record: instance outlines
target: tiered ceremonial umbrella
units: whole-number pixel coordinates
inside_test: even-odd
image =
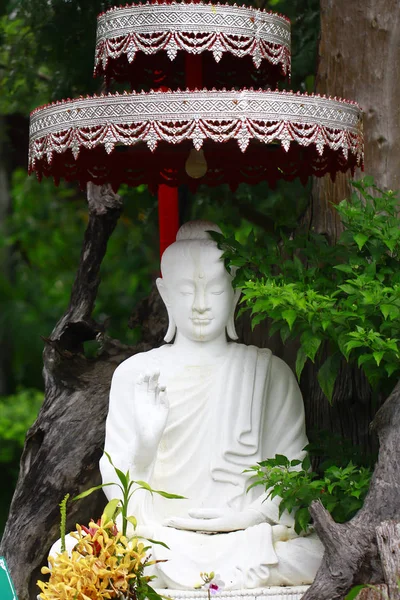
[[[104,77],[107,85],[123,81],[130,82],[130,91],[57,102],[37,109],[31,114],[29,171],[56,179],[77,180],[82,186],[91,181],[97,184],[110,183],[116,190],[121,183],[132,185],[145,183],[154,191],[158,191],[160,223],[161,252],[174,240],[178,225],[177,187],[185,183],[193,192],[199,184],[216,185],[227,182],[233,189],[241,182],[255,183],[266,180],[272,187],[279,179],[290,180],[299,177],[303,183],[312,175],[336,174],[363,165],[362,113],[357,103],[340,99],[282,91],[272,91],[267,87],[290,75],[290,23],[284,16],[252,8],[215,4],[171,2],[142,4],[114,8],[98,16],[95,75]]]

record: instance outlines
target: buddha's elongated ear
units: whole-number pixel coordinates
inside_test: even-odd
[[[235,327],[235,311],[241,295],[241,289],[237,288],[234,293],[234,300],[232,309],[228,321],[226,329],[227,335],[231,340],[237,340],[238,336]]]
[[[171,313],[170,308],[170,304],[168,296],[168,292],[166,287],[162,278],[157,278],[156,283],[157,288],[164,303],[167,310],[168,316],[168,328],[165,336],[164,341],[168,343],[174,339],[176,332],[176,325]]]

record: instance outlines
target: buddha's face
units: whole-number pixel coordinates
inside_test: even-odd
[[[210,245],[204,247],[194,244],[190,250],[186,249],[178,261],[169,259],[166,266],[163,270],[163,280],[159,288],[170,315],[174,320],[179,334],[194,341],[211,341],[223,335],[229,319],[235,304],[235,296],[232,284],[232,278],[226,270],[221,259],[221,252],[216,246]]]

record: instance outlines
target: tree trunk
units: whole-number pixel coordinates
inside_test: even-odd
[[[384,576],[386,582],[390,600],[400,600],[399,576],[400,572],[400,524],[393,521],[385,521],[377,527],[376,532],[377,536],[377,540]]]
[[[364,112],[365,154],[365,172],[374,176],[376,184],[383,189],[398,189],[400,181],[400,124],[398,102],[400,87],[397,70],[400,59],[400,5],[397,0],[371,0],[350,2],[343,0],[321,0],[321,33],[317,87],[319,93],[348,98],[358,101]],[[398,425],[400,417],[400,384],[376,415],[373,428],[378,435],[381,443],[379,457],[369,493],[363,508],[349,524],[335,524],[321,505],[314,505],[312,510],[316,528],[325,546],[324,560],[314,583],[306,594],[304,600],[335,600],[343,597],[354,584],[383,581],[383,574],[377,544],[376,529],[382,521],[389,519],[399,520],[400,474],[398,470]],[[369,424],[378,406],[374,405],[365,379],[358,370],[350,370],[344,364],[335,390],[333,407],[329,408],[315,384],[315,367],[309,366],[302,381],[302,389],[305,401],[308,427],[329,429],[341,433],[370,450]],[[341,174],[334,185],[328,177],[314,182],[311,206],[308,213],[309,227],[335,241],[341,232],[336,213],[330,203],[336,204],[350,194],[349,177]]]

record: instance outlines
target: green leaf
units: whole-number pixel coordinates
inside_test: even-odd
[[[110,454],[108,452],[104,451],[104,453],[108,460],[111,465],[115,468],[115,467],[111,458]]]
[[[360,250],[361,250],[370,237],[366,235],[361,233],[359,233],[354,236],[354,240],[356,243],[359,249]]]
[[[155,490],[147,483],[141,480],[138,480],[134,482],[142,489],[144,489],[148,491],[153,494],[154,493],[159,495],[165,498],[172,499],[185,499],[185,497],[180,495],[172,494],[165,492],[161,490]]]
[[[105,484],[101,484],[97,486],[90,488],[87,490],[76,496],[72,499],[73,501],[78,500],[84,498],[88,496],[92,493],[107,486],[113,485],[117,485],[118,484],[111,483],[107,483]]]
[[[143,590],[143,594],[144,595],[140,594],[140,597],[147,598],[147,600],[163,600],[165,597],[158,594],[151,586],[146,583],[142,582]]]
[[[338,352],[328,357],[321,367],[318,372],[317,379],[320,386],[323,392],[328,399],[331,404],[332,399],[334,388],[335,382],[337,378],[339,371],[341,358]]]
[[[121,502],[120,499],[111,499],[107,504],[104,509],[101,519],[102,525],[106,524],[111,521],[114,521],[116,511]]]
[[[311,520],[310,514],[308,508],[301,508],[297,510],[295,517],[296,522],[298,523],[301,529],[302,530],[307,531],[308,526]],[[295,532],[299,533],[301,532],[297,531]]]
[[[283,310],[282,315],[283,319],[285,319],[289,326],[290,332],[292,329],[292,327],[297,317],[297,313],[294,309],[289,309],[284,311]]]
[[[349,266],[351,265],[342,264],[340,265],[335,265],[333,268],[337,270],[342,271],[346,273],[352,274],[353,272],[353,267]]]
[[[150,538],[142,538],[145,539],[149,542],[153,544],[160,545],[164,547],[169,550],[170,549],[168,545],[163,542],[156,540],[154,540]]]
[[[389,377],[391,377],[395,371],[397,371],[399,368],[399,364],[395,363],[390,363],[385,365],[385,369],[388,374]]]
[[[388,239],[384,239],[383,241],[384,243],[391,252],[393,252],[396,246],[396,240]]]
[[[124,489],[128,486],[129,478],[129,472],[125,474],[121,470],[114,466],[115,473],[116,473]]]
[[[360,367],[367,362],[368,362],[374,359],[373,358],[372,354],[363,354],[359,356],[358,361],[358,366]]]
[[[285,344],[288,339],[290,336],[291,331],[289,327],[286,325],[285,325],[281,328],[280,333],[283,344]]]
[[[373,176],[367,175],[362,179],[362,183],[364,187],[369,187],[374,186],[374,180]]]
[[[290,462],[288,458],[284,455],[278,454],[276,454],[273,460],[277,466],[281,466],[288,467],[290,466]]]
[[[329,320],[325,319],[324,321],[323,319],[321,323],[323,331],[326,331],[329,326],[330,326],[332,322],[329,318]]]
[[[375,360],[377,364],[377,366],[379,366],[383,357],[385,353],[385,351],[377,351],[373,352],[373,357]]]
[[[355,599],[358,595],[360,591],[368,586],[364,584],[360,584],[352,588],[351,590],[346,596],[344,600],[355,600]]]
[[[310,455],[309,457],[308,453],[304,458],[301,464],[302,464],[302,468],[304,471],[308,471],[311,467]]]
[[[126,521],[127,521],[133,525],[134,529],[138,528],[137,527],[137,521],[136,517],[132,516],[128,516],[130,517],[126,517]]]
[[[345,284],[337,286],[347,294],[350,295],[357,293],[357,289],[354,287],[348,284]]]
[[[159,490],[153,490],[153,493],[157,494],[165,498],[170,499],[186,499],[186,497],[179,495],[169,493]]]
[[[300,380],[301,374],[303,370],[305,364],[307,360],[307,357],[302,346],[301,346],[297,352],[295,370],[296,368],[296,375],[299,382]]]
[[[322,338],[314,334],[310,331],[305,331],[302,335],[300,339],[301,346],[303,349],[307,357],[314,363],[315,356],[322,342]]]
[[[352,349],[361,347],[365,347],[365,341],[357,340],[351,340],[345,344],[346,352],[346,359],[348,359],[349,354]]]
[[[133,482],[136,483],[141,489],[145,489],[151,493],[153,493],[153,490],[150,485],[146,482],[142,480],[137,480]]]
[[[399,317],[400,313],[400,311],[398,307],[392,304],[383,304],[379,307],[385,319],[386,320],[389,316],[390,320],[395,320]]]

